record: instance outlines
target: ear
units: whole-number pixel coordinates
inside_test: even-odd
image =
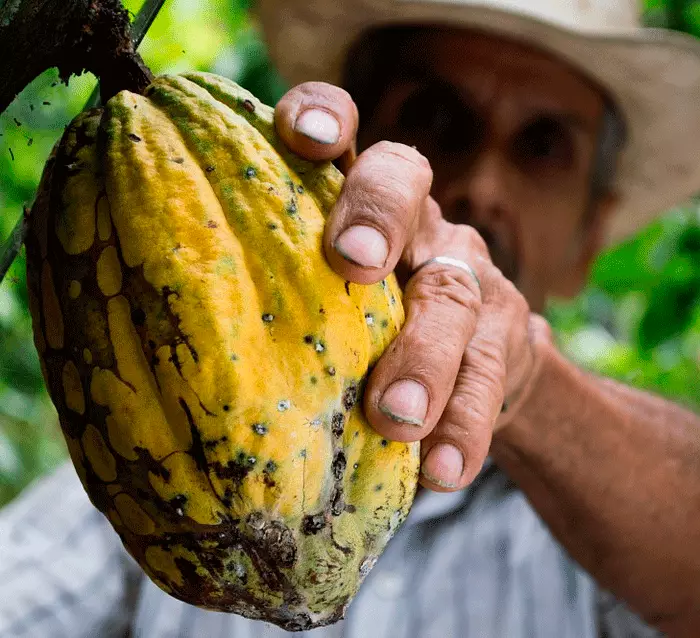
[[[575,243],[571,248],[569,267],[563,269],[554,284],[553,291],[554,295],[566,298],[571,298],[577,295],[585,285],[588,277],[591,266],[603,248],[608,226],[608,222],[618,205],[619,197],[616,193],[608,192],[598,198],[592,209],[588,211],[587,217],[577,236]]]

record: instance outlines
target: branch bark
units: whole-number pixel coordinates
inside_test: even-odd
[[[122,89],[140,92],[152,81],[152,75],[134,49],[128,12],[122,7],[120,0],[0,0],[0,113],[4,111],[18,93],[38,75],[47,69],[57,66],[61,78],[66,82],[71,75],[89,71],[100,77],[103,102]]]

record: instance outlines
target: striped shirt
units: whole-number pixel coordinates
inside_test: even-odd
[[[557,543],[522,494],[495,465],[487,462],[476,481],[464,491],[447,494],[421,491],[408,518],[366,580],[343,621],[327,627],[298,634],[302,638],[640,638],[660,636],[609,594],[600,590],[590,576],[577,566]],[[126,552],[104,516],[91,505],[71,465],[66,464],[31,487],[0,512],[0,638],[280,638],[291,635],[270,624],[248,620],[235,615],[201,610],[168,596],[149,581]]]

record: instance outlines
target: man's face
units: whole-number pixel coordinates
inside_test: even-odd
[[[601,92],[561,61],[527,47],[490,36],[463,31],[433,29],[416,34],[396,55],[396,73],[389,75],[370,122],[361,122],[359,143],[362,148],[384,138],[414,146],[429,159],[434,171],[433,194],[448,221],[473,225],[487,241],[494,263],[519,287],[535,311],[541,311],[548,293],[572,293],[583,283],[587,267],[598,246],[600,223],[613,198],[591,202],[590,183],[604,103]]]

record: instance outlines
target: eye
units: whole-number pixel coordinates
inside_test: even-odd
[[[540,117],[526,126],[518,135],[514,147],[515,155],[521,165],[527,168],[563,170],[569,167],[573,160],[574,146],[571,131],[563,122],[551,117]]]
[[[470,152],[480,140],[482,127],[478,118],[450,88],[432,85],[419,87],[408,95],[398,108],[396,121],[402,141],[415,146],[428,156],[434,153],[448,154],[458,152]]]

